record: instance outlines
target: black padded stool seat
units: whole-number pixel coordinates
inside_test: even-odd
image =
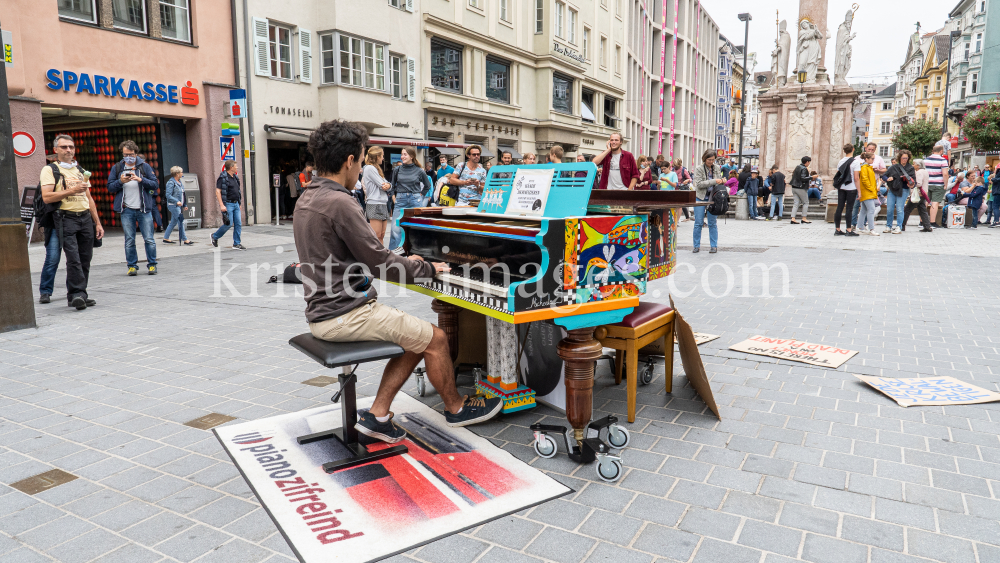
[[[328,368],[334,368],[348,365],[394,358],[401,356],[406,352],[398,345],[391,342],[372,341],[366,342],[329,342],[316,338],[310,333],[305,333],[290,339],[289,344],[311,358]]]
[[[405,353],[401,347],[391,342],[374,341],[334,343],[315,338],[311,333],[304,333],[289,340],[290,345],[326,367],[331,368],[341,367],[343,372],[339,377],[340,388],[331,400],[336,403],[341,400],[342,426],[339,428],[298,437],[296,442],[304,444],[330,439],[339,440],[351,453],[351,457],[328,462],[322,466],[328,474],[405,453],[409,450],[405,445],[383,447],[375,451],[371,451],[360,443],[357,429],[356,378],[352,365],[393,358],[401,356]]]

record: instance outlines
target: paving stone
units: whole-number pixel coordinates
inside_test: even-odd
[[[705,536],[709,536],[728,541],[732,541],[740,523],[740,518],[715,511],[692,507],[684,517],[678,527],[683,530]]]
[[[783,479],[787,479],[795,466],[792,462],[776,459],[750,455],[745,461],[742,469],[746,471],[779,477]]]
[[[592,508],[558,499],[543,504],[533,509],[529,514],[529,518],[541,523],[559,527],[569,530],[574,530],[582,523],[591,512]],[[634,504],[639,502],[644,498],[651,500],[651,496],[639,495]]]
[[[938,511],[938,517],[939,529],[942,534],[950,535],[990,544],[1000,545],[1000,524],[996,521],[944,511]]]
[[[683,480],[680,480],[674,487],[673,491],[670,493],[669,498],[676,501],[712,509],[718,508],[722,501],[726,493],[726,489]]]
[[[628,545],[643,525],[641,520],[608,512],[596,510],[579,529],[579,533],[615,544]],[[508,545],[502,542],[495,542],[505,545]]]
[[[706,538],[698,549],[698,550],[692,563],[715,563],[721,561],[725,561],[731,563],[756,563],[760,560],[761,554],[759,551],[745,547]]]
[[[596,542],[591,539],[581,535],[552,528],[547,528],[524,550],[529,554],[562,563],[576,563],[582,560]],[[454,555],[449,555],[446,561],[455,561]]]
[[[699,542],[698,536],[682,531],[664,527],[649,523],[643,530],[633,544],[633,548],[658,555],[674,561],[688,561]]]
[[[635,495],[632,492],[595,483],[591,483],[572,500],[577,503],[594,507],[609,511],[618,513],[622,512]]]
[[[653,522],[667,526],[675,526],[687,507],[686,505],[666,499],[656,498],[647,495],[639,494],[624,513],[628,516],[649,522]],[[530,516],[534,518],[534,511]]]
[[[850,474],[847,490],[853,492],[886,498],[899,501],[903,500],[903,484],[898,481],[865,475]]]
[[[868,519],[845,515],[843,520],[841,538],[865,545],[870,545],[901,552],[904,547],[904,531],[902,527],[875,521]]]
[[[744,525],[739,537],[738,543],[750,547],[794,557],[798,554],[799,547],[802,540],[803,532],[779,526],[748,520]]]
[[[971,563],[975,561],[975,556],[971,542],[954,538],[948,536],[917,530],[910,530],[907,534],[908,553],[947,563]]]
[[[802,559],[818,563],[854,563],[865,560],[867,556],[867,548],[857,544],[809,533],[805,539],[802,552]]]
[[[961,494],[934,488],[915,485],[908,483],[904,485],[904,497],[907,502],[958,512],[964,512],[964,507]]]
[[[990,497],[990,490],[985,479],[936,470],[931,470],[934,487],[938,488],[985,497]]]
[[[96,529],[47,551],[60,562],[69,563],[83,563],[96,558],[125,544],[125,540],[105,530]]]
[[[585,563],[649,563],[654,559],[652,555],[640,552],[635,550],[600,542],[587,558]],[[506,563],[512,559],[506,559],[501,563]],[[480,563],[484,560],[480,559]]]
[[[478,556],[489,548],[489,544],[463,535],[452,535],[436,541],[420,549],[418,553],[419,558],[432,563],[442,563],[449,562],[470,563],[475,560]]]
[[[805,464],[799,464],[795,469],[793,477],[794,480],[837,489],[844,489],[846,485],[847,474],[843,471],[822,467],[818,467]]]
[[[541,560],[524,554],[499,547],[493,547],[484,555],[478,560],[478,563],[540,563]],[[416,560],[406,558],[406,561],[393,562],[396,563],[406,563]],[[392,562],[394,558],[383,560],[387,562]],[[637,553],[630,550],[628,553]],[[606,561],[604,558],[599,561]],[[639,563],[640,559],[635,562]],[[595,556],[592,553],[591,557]]]
[[[819,533],[835,537],[838,526],[839,518],[837,513],[792,503],[786,503],[783,508],[779,520],[779,524],[790,527]]]
[[[723,467],[716,467],[707,480],[708,484],[751,493],[756,492],[761,482],[761,475],[756,473]]]
[[[814,506],[865,517],[870,517],[872,510],[872,501],[871,497],[850,492],[818,487],[814,502]]]

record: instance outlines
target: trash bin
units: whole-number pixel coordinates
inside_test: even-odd
[[[187,173],[182,175],[181,179],[184,189],[185,204],[187,208],[184,213],[185,229],[202,228],[202,211],[200,187],[197,175]]]
[[[736,211],[735,218],[738,220],[749,220],[749,208],[746,194],[744,192],[740,192],[736,195],[731,197],[736,199]]]

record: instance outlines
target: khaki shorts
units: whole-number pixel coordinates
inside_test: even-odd
[[[377,302],[373,301],[336,318],[309,324],[310,330],[314,337],[333,342],[387,341],[397,344],[407,351],[415,353],[423,353],[431,341],[433,334],[433,324]]]
[[[945,198],[946,191],[943,185],[928,185],[928,197],[932,203],[943,203]]]

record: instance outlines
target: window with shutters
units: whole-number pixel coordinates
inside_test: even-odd
[[[97,19],[96,0],[58,0],[58,13],[60,17],[95,24],[97,24]]]
[[[405,8],[405,0],[388,0],[389,5],[396,8],[403,9]]]
[[[390,62],[389,66],[390,74],[390,91],[393,98],[399,99],[403,98],[405,93],[403,89],[403,60],[400,56],[394,55],[390,55]]]
[[[486,61],[486,75],[487,79],[486,90],[486,96],[489,100],[505,103],[509,103],[510,66],[509,63],[488,57]]]
[[[271,78],[292,79],[291,51],[291,31],[289,28],[269,23],[268,32],[269,55],[271,71]]]
[[[431,83],[432,87],[462,93],[462,48],[434,39],[431,43]]]
[[[386,81],[387,49],[385,45],[342,34],[325,34],[320,37],[324,83],[337,83],[337,69],[339,65],[339,84],[347,86],[354,86],[377,91],[386,91]]]
[[[162,37],[165,38],[187,43],[191,42],[189,6],[189,0],[159,0],[159,4],[161,31]]]
[[[115,28],[142,33],[146,33],[146,23],[145,0],[112,0],[112,6],[113,24]]]

